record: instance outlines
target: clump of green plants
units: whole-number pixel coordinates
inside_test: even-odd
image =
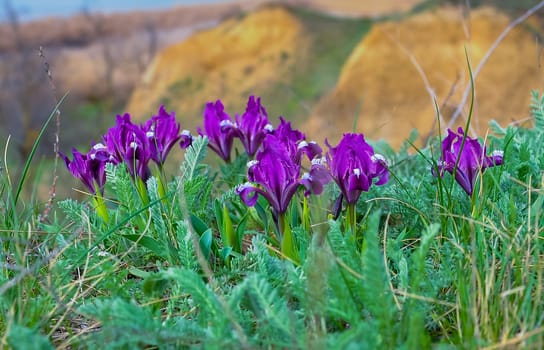
[[[0,292],[0,340],[3,346],[53,348],[311,348],[404,349],[447,347],[478,348],[543,347],[544,331],[543,278],[544,264],[543,216],[544,122],[544,97],[534,91],[531,105],[535,124],[529,128],[491,126],[492,134],[483,139],[466,135],[471,123],[430,141],[429,146],[410,153],[409,140],[397,153],[385,144],[369,144],[362,134],[346,133],[335,147],[325,142],[325,150],[281,117],[275,126],[258,97],[250,97],[245,112],[232,118],[219,100],[206,104],[202,128],[194,134],[182,130],[174,115],[163,108],[145,123],[135,125],[128,114],[117,117],[116,124],[86,154],[74,149],[71,157],[61,154],[68,169],[88,190],[89,201],[66,200],[57,204],[59,213],[46,223],[36,220],[31,203],[22,203],[8,173],[3,172],[1,208],[4,215],[0,235],[3,247]],[[178,148],[186,153],[177,175],[166,174],[164,164],[169,153]],[[219,167],[211,167],[205,162],[210,149],[223,161]],[[496,151],[488,152],[486,143]]]

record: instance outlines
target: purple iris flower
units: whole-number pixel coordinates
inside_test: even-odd
[[[85,186],[89,189],[91,193],[96,194],[98,193],[103,194],[105,182],[106,182],[105,167],[106,163],[109,162],[116,163],[115,158],[111,155],[103,144],[99,143],[93,146],[87,154],[83,154],[73,147],[72,151],[73,159],[71,160],[63,153],[59,152],[59,154],[64,161],[68,169],[72,174],[75,177],[81,180]]]
[[[165,160],[172,147],[181,139],[180,130],[180,124],[176,122],[175,113],[169,114],[161,104],[158,114],[154,116],[143,125],[142,128],[149,142],[151,159],[161,168]]]
[[[197,128],[198,134],[202,136],[207,136],[209,141],[208,146],[222,158],[226,162],[230,162],[230,156],[233,143],[233,139],[235,135],[236,124],[233,123],[229,115],[224,111],[224,107],[221,101],[218,100],[214,103],[210,102],[206,104],[204,112],[204,130]]]
[[[151,173],[149,167],[149,162],[152,158],[153,154],[152,147],[146,134],[141,126],[133,124],[130,119],[130,115],[127,113],[116,117],[116,125],[108,130],[106,134],[103,138],[108,149],[113,155],[118,162],[124,161],[130,173],[133,177],[138,176],[145,182],[150,177]]]
[[[307,142],[306,137],[303,133],[296,129],[292,129],[290,122],[285,121],[283,117],[280,117],[280,123],[276,130],[274,130],[273,134],[284,143],[290,156],[295,163],[300,164],[302,160],[302,156],[306,153],[308,159],[312,160],[316,158],[321,157],[322,151],[321,147],[314,141]]]
[[[341,194],[346,200],[349,206],[354,206],[362,192],[367,192],[372,184],[374,179],[377,179],[375,185],[384,185],[388,180],[389,174],[385,158],[379,154],[375,154],[373,149],[365,140],[363,134],[346,133],[336,147],[331,147],[326,140],[329,150],[326,156],[331,175],[341,190]]]
[[[234,129],[235,134],[241,141],[249,157],[253,157],[262,143],[266,135],[273,131],[273,127],[269,122],[265,108],[261,104],[261,99],[254,96],[250,96],[247,105],[245,113],[240,117],[236,114],[236,126]]]
[[[193,137],[189,130],[184,129],[184,130],[181,131],[180,138],[179,146],[183,149],[187,148],[192,145]]]
[[[445,170],[451,174],[455,174],[455,179],[467,194],[472,195],[478,174],[483,173],[486,168],[503,164],[503,151],[494,151],[491,156],[486,156],[486,146],[482,147],[477,139],[466,136],[463,147],[461,150],[464,134],[463,128],[459,127],[457,134],[449,128],[447,137],[442,141],[442,155],[438,163],[438,172],[441,177]],[[435,169],[433,169],[433,175],[437,176]],[[455,167],[457,162],[457,169]]]
[[[261,148],[256,155],[256,159],[248,163],[248,182],[237,187],[237,192],[246,205],[251,206],[255,205],[260,194],[272,205],[275,220],[286,212],[293,196],[301,185],[306,188],[305,195],[312,193],[319,194],[323,191],[323,185],[330,180],[327,170],[318,159],[312,163],[309,173],[301,174],[301,165],[293,160],[289,153],[288,144],[274,135],[270,134],[265,137]]]

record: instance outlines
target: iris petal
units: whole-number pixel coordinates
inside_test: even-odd
[[[215,103],[211,102],[207,102],[204,112],[204,129],[197,128],[198,135],[207,136],[209,141],[208,146],[226,162],[229,162],[233,143],[234,133],[234,128],[224,126],[233,124],[229,115],[224,111],[224,107],[221,101],[217,100]]]
[[[373,148],[364,140],[364,135],[360,134],[346,133],[337,146],[333,147],[325,140],[329,150],[326,155],[327,162],[330,170],[330,174],[337,184],[342,192],[343,196],[349,204],[355,204],[360,196],[361,192],[367,192],[372,184],[374,179],[377,179],[375,185],[382,185],[388,182],[389,173],[386,160],[383,156],[375,154]]]
[[[266,109],[261,104],[261,99],[258,97],[250,96],[247,105],[246,110],[241,117],[236,116],[236,121],[237,127],[234,134],[240,139],[247,153],[251,157],[253,157],[262,143],[266,135],[272,132],[273,128],[268,120]]]
[[[448,134],[442,143],[442,154],[438,164],[438,175],[434,169],[432,171],[433,176],[443,176],[444,170],[455,175],[455,179],[458,183],[469,196],[472,195],[477,178],[486,168],[502,164],[503,155],[501,151],[496,151],[490,156],[486,156],[486,147],[481,145],[477,139],[465,135],[463,130],[460,126],[456,133],[450,129],[447,130]],[[464,145],[462,139],[465,138]]]

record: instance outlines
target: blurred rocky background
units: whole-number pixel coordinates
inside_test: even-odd
[[[11,134],[10,147],[23,160],[28,154],[39,130],[60,96],[69,93],[61,106],[61,149],[68,152],[72,145],[84,150],[113,124],[116,113],[128,112],[139,120],[148,119],[162,104],[175,112],[183,127],[193,131],[200,122],[205,102],[222,99],[231,114],[243,112],[248,95],[260,95],[273,122],[281,114],[319,143],[326,138],[334,142],[345,132],[356,130],[375,140],[383,139],[397,149],[415,127],[419,132],[418,145],[438,132],[435,102],[439,108],[442,127],[464,125],[468,107],[459,108],[470,81],[465,51],[474,70],[503,30],[514,20],[537,2],[532,0],[444,1],[404,0],[360,1],[344,0],[226,1],[202,5],[180,6],[164,9],[110,13],[96,12],[83,8],[71,17],[24,20],[14,1],[4,0],[0,28],[0,116],[2,145]],[[476,77],[476,98],[472,128],[474,133],[485,136],[489,119],[505,124],[527,120],[530,89],[542,89],[542,52],[543,16],[541,11],[513,29],[500,43]],[[40,154],[53,157],[54,124],[41,144]]]

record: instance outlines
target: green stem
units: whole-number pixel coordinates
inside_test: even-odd
[[[307,197],[304,197],[303,202],[302,218],[303,220],[303,227],[309,237],[312,233],[311,229],[310,214]]]
[[[347,209],[347,225],[348,229],[350,229],[354,238],[355,238],[356,234],[356,211],[355,204],[348,204]]]
[[[158,192],[159,198],[162,198],[161,202],[168,208],[169,208],[168,204],[167,195],[167,183],[162,166],[158,166],[158,171],[156,171],[155,176],[157,179],[158,188]]]
[[[229,215],[228,209],[226,205],[227,204],[223,204],[223,214],[222,218],[223,224],[223,231],[225,235],[225,240],[224,242],[225,246],[231,247],[235,252],[241,253],[241,249],[238,238],[234,229],[232,221]]]
[[[278,216],[280,234],[282,235],[281,244],[281,253],[291,260],[297,264],[300,263],[297,250],[296,252],[294,238],[290,227],[284,212]]]
[[[145,206],[149,204],[149,197],[148,197],[146,185],[142,179],[138,176],[136,176],[135,181],[136,188],[142,200],[143,205]]]
[[[103,221],[105,223],[109,222],[109,217],[105,201],[103,197],[100,193],[101,192],[97,192],[93,197],[93,203],[98,215]]]

